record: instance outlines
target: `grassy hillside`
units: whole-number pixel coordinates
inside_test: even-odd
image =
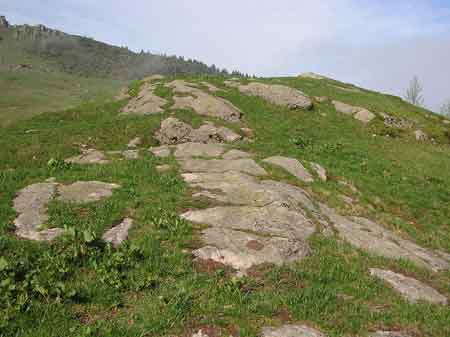
[[[226,269],[214,270],[193,265],[190,251],[198,245],[198,227],[180,219],[177,214],[193,206],[206,207],[203,203],[192,201],[189,190],[181,178],[175,158],[160,159],[150,155],[146,148],[157,143],[152,136],[162,120],[171,115],[195,125],[206,119],[238,131],[244,126],[254,130],[254,142],[239,141],[234,147],[253,153],[257,161],[274,154],[317,162],[326,167],[329,177],[327,182],[317,181],[302,188],[346,214],[364,216],[423,246],[450,253],[450,167],[449,126],[438,116],[393,97],[355,88],[335,81],[294,78],[261,79],[269,83],[280,83],[297,88],[312,96],[324,96],[413,121],[415,127],[410,130],[393,130],[385,126],[379,115],[368,126],[337,112],[330,102],[316,103],[312,111],[291,110],[271,104],[261,98],[242,95],[238,90],[224,86],[225,78],[213,76],[189,76],[188,81],[199,83],[206,80],[222,89],[217,95],[230,101],[243,112],[243,120],[235,125],[217,119],[201,117],[188,110],[171,111],[169,103],[165,113],[149,116],[122,116],[118,111],[128,102],[113,102],[100,99],[57,113],[45,113],[25,121],[21,121],[0,130],[0,336],[190,336],[200,327],[219,330],[222,336],[260,336],[260,327],[291,322],[304,322],[321,329],[328,336],[367,336],[369,332],[381,329],[406,330],[419,336],[450,337],[450,310],[448,306],[408,303],[392,290],[369,275],[368,267],[388,268],[416,278],[432,286],[445,296],[450,297],[450,271],[434,273],[407,262],[379,258],[354,248],[336,236],[314,235],[310,241],[313,254],[301,262],[279,267],[263,269],[250,276],[237,279]],[[53,204],[50,210],[49,227],[71,227],[69,234],[49,244],[20,240],[14,235],[12,223],[15,217],[12,204],[17,191],[30,184],[43,181],[50,177],[66,183],[78,180],[96,180],[118,183],[123,187],[107,201],[82,205]],[[102,150],[122,150],[136,135],[143,139],[141,158],[134,161],[116,160],[106,165],[47,165],[50,159],[60,160],[76,154],[80,143]],[[116,251],[98,239],[107,227],[131,213],[136,221],[127,243]],[[279,170],[266,167],[273,179],[299,184],[293,177]],[[415,128],[423,130],[436,141],[417,142],[412,132]],[[171,101],[174,92],[160,84],[155,93]],[[163,163],[172,165],[172,170],[165,174],[157,173],[156,166]],[[339,194],[355,199],[352,205],[343,202]],[[359,192],[341,184],[342,179],[353,184]]]

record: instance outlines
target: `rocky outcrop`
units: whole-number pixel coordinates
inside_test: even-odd
[[[212,123],[208,122],[204,124],[198,129],[194,129],[192,126],[173,117],[170,117],[163,121],[160,128],[156,133],[155,138],[162,144],[172,145],[177,144],[193,142],[200,143],[213,143],[232,142],[241,139],[242,137],[226,127],[217,127]]]
[[[140,90],[138,96],[131,99],[127,105],[121,110],[121,113],[127,115],[149,115],[156,114],[164,112],[164,106],[168,103],[164,98],[157,96],[154,92],[156,86],[149,83],[145,83]]]
[[[172,88],[175,94],[173,98],[175,103],[172,107],[174,109],[191,109],[200,115],[219,118],[229,122],[236,122],[240,120],[242,114],[239,109],[229,102],[221,98],[209,94],[200,89],[193,86],[193,84],[180,80],[176,80],[166,85],[171,88]],[[181,96],[176,94],[184,94]]]
[[[311,175],[308,171],[297,159],[284,157],[280,156],[275,156],[268,158],[264,159],[263,162],[273,165],[278,166],[284,169],[291,174],[300,180],[309,183],[315,181]]]
[[[319,80],[327,79],[327,77],[311,72],[307,72],[300,75],[299,76],[299,77],[304,78],[314,79]]]

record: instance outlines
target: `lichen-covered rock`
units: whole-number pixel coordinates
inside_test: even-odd
[[[193,143],[184,143],[176,146],[176,149],[174,154],[176,158],[187,157],[220,157],[224,153],[225,149],[221,144],[215,144]]]
[[[308,171],[297,159],[279,156],[273,156],[275,157],[270,157],[263,160],[263,162],[268,163],[272,165],[278,166],[284,169],[291,174],[297,178],[305,182],[313,182],[314,180],[310,173]]]
[[[267,327],[263,328],[262,333],[262,337],[327,337],[319,331],[305,325],[282,325],[284,326],[273,328],[275,327]]]
[[[356,119],[364,123],[368,123],[373,120],[376,116],[370,111],[364,108],[360,107],[352,106],[348,104],[338,101],[332,101],[332,102],[338,112],[340,112],[344,114],[351,115]]]
[[[170,156],[171,154],[171,149],[169,146],[165,145],[157,147],[152,147],[148,150],[151,152],[156,156],[161,158],[165,158]]]
[[[59,195],[58,200],[68,202],[83,203],[87,203],[100,200],[112,196],[113,190],[119,188],[120,186],[116,184],[100,182],[98,181],[79,181],[69,185],[59,185],[57,190]]]
[[[274,104],[279,105],[286,106],[291,109],[312,109],[313,104],[310,98],[305,94],[299,90],[289,87],[282,85],[272,85],[261,83],[256,82],[252,82],[246,85],[239,85],[238,88],[241,93],[248,95],[257,96],[261,97]]]
[[[186,159],[180,162],[181,168],[186,172],[199,172],[220,173],[230,171],[237,171],[257,176],[267,175],[267,172],[261,167],[252,159],[223,160],[223,159],[206,160],[200,159]]]
[[[246,158],[250,158],[251,156],[252,155],[248,153],[240,150],[233,149],[222,155],[223,159],[230,160]]]
[[[133,224],[133,220],[129,218],[125,218],[121,223],[106,231],[102,237],[103,240],[110,243],[116,248],[122,244],[128,237],[128,233]]]
[[[420,302],[429,302],[429,303],[446,305],[448,302],[447,298],[431,287],[415,279],[387,270],[374,268],[370,269],[371,276],[372,275],[386,282],[402,295],[405,299],[414,304]]]

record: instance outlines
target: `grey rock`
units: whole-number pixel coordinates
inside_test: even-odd
[[[229,122],[237,122],[241,117],[241,113],[239,109],[229,102],[219,97],[216,97],[204,92],[200,89],[196,88],[190,83],[180,80],[176,80],[168,84],[176,93],[178,92],[184,94],[192,94],[192,96],[174,96],[175,103],[172,109],[191,109],[200,115],[209,116],[223,119]]]
[[[192,143],[186,143],[182,144],[176,145],[176,149],[174,154],[176,158],[187,157],[220,157],[224,153],[225,149],[221,144],[214,144]]]
[[[80,165],[89,164],[107,164],[110,162],[106,158],[105,154],[101,151],[94,149],[80,149],[81,153],[80,155],[69,158],[65,160],[67,163],[82,164]]]
[[[134,160],[139,158],[139,150],[124,150],[126,151],[122,151],[121,153],[124,158],[130,160]]]
[[[202,233],[202,240],[208,245],[193,252],[194,256],[203,260],[212,260],[231,267],[238,271],[240,275],[245,275],[246,271],[253,266],[268,263],[278,265],[298,261],[309,255],[310,251],[306,243],[301,241],[276,237],[263,237],[245,232],[216,227],[206,229]]]
[[[311,72],[302,73],[302,74],[298,76],[304,78],[314,79],[318,80],[327,79],[327,77]]]
[[[265,337],[326,337],[321,332],[305,325],[285,325],[276,328],[272,327],[266,327],[262,329],[262,336]]]
[[[230,160],[246,158],[252,157],[251,156],[249,153],[239,150],[234,149],[229,151],[223,155],[223,159]]]
[[[129,114],[138,115],[149,115],[156,114],[164,112],[164,106],[168,103],[165,99],[154,94],[155,86],[147,83],[142,86],[142,87],[137,97],[132,98],[129,102],[121,111],[122,114],[131,115]]]
[[[68,202],[83,203],[87,203],[97,201],[112,196],[113,190],[119,188],[120,186],[116,184],[107,183],[96,181],[79,181],[69,185],[60,185],[57,190],[59,195],[58,200]]]
[[[171,170],[171,166],[166,164],[162,165],[160,165],[156,166],[156,170],[160,173],[164,173],[169,171]]]
[[[317,101],[317,102],[322,103],[329,101],[329,98],[325,96],[317,96],[313,98]]]
[[[40,227],[48,221],[47,207],[48,203],[52,200],[56,192],[57,183],[53,182],[47,182],[45,183],[38,183],[30,185],[19,191],[17,196],[14,200],[14,210],[18,213],[18,217],[15,219],[14,224],[16,228],[16,235],[22,238],[39,241],[49,241],[64,233],[63,229],[59,228],[40,230]]]
[[[327,180],[327,172],[321,165],[312,162],[311,164],[310,162],[311,167],[316,173],[320,180],[324,181],[325,183]]]
[[[373,268],[369,270],[372,275],[386,282],[402,295],[405,299],[414,304],[420,302],[427,302],[435,304],[440,304],[444,305],[448,304],[448,299],[431,287],[415,279],[387,270]]]
[[[414,133],[415,137],[417,141],[427,141],[429,138],[427,134],[421,130],[416,130]]]
[[[202,172],[217,173],[221,173],[229,171],[237,171],[257,176],[267,175],[267,172],[254,161],[255,160],[249,159],[225,160],[216,159],[212,160],[192,159],[186,159],[180,162],[181,168],[186,172]]]
[[[323,214],[327,216],[340,236],[356,247],[367,251],[376,255],[394,259],[405,259],[413,262],[418,265],[433,271],[440,271],[450,269],[450,262],[433,252],[423,248],[412,242],[404,239],[376,223],[364,218],[356,217],[349,218],[339,215],[333,210],[321,203],[320,207]]]
[[[368,337],[413,337],[412,335],[406,332],[396,331],[378,331],[368,335],[370,336]]]
[[[258,235],[271,236],[275,236],[306,241],[316,230],[315,225],[303,214],[285,207],[275,206],[258,207],[246,206],[229,206],[225,207],[218,207],[202,210],[190,211],[180,216],[194,223],[208,225],[212,227],[217,227],[244,231],[258,233]]]
[[[352,106],[348,104],[342,102],[336,101],[332,101],[332,102],[335,107],[335,109],[339,112],[349,115],[353,115],[354,118],[364,123],[368,123],[373,120],[376,116],[371,112],[365,108]]]
[[[160,129],[156,133],[155,138],[162,144],[178,144],[191,142],[204,143],[211,143],[232,142],[241,138],[242,137],[229,129],[224,127],[217,127],[211,123],[206,123],[196,130],[190,125],[172,117],[162,121]]]
[[[284,169],[291,174],[297,178],[305,182],[313,182],[314,180],[310,173],[306,169],[297,159],[284,157],[280,156],[275,156],[268,158],[264,159],[263,162],[278,166]]]
[[[142,141],[140,137],[137,137],[133,139],[128,143],[127,147],[130,148],[137,148],[140,144],[141,146]]]
[[[165,146],[156,147],[152,147],[148,150],[151,152],[156,156],[161,158],[165,158],[170,156],[171,154],[171,150],[169,146],[163,145]]]
[[[133,220],[129,218],[125,218],[121,223],[105,232],[103,236],[102,237],[103,240],[110,243],[116,248],[122,244],[128,237],[128,233],[133,224]]]
[[[355,119],[360,121],[364,123],[368,123],[373,120],[376,116],[373,113],[366,109],[362,109],[358,111],[354,116]]]
[[[215,86],[210,83],[204,81],[200,83],[204,84],[203,85],[207,87],[209,91],[214,92],[216,92],[220,90]]]
[[[246,85],[239,85],[239,89],[241,93],[248,95],[257,96],[261,97],[274,104],[279,105],[286,106],[291,109],[311,109],[313,105],[312,101],[309,97],[299,90],[289,87],[282,85],[270,85],[256,82],[252,82]]]

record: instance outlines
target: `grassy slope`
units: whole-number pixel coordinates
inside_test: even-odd
[[[129,140],[137,136],[143,137],[146,146],[155,144],[151,136],[166,115],[147,117],[129,117],[117,116],[121,103],[85,103],[77,108],[55,114],[47,113],[0,130],[0,249],[7,265],[0,260],[0,275],[5,279],[14,279],[18,289],[2,288],[0,336],[158,336],[183,333],[190,328],[207,325],[219,326],[226,332],[238,333],[242,336],[258,336],[260,326],[278,324],[288,319],[310,323],[320,328],[330,336],[361,335],[378,328],[405,328],[425,336],[450,336],[450,309],[426,305],[409,305],[391,290],[368,275],[368,268],[377,266],[391,268],[425,281],[450,297],[450,273],[433,274],[407,263],[371,257],[334,238],[330,239],[317,235],[310,241],[315,253],[300,264],[272,269],[269,273],[239,280],[232,279],[224,270],[208,274],[196,271],[189,255],[182,250],[197,246],[195,228],[177,218],[176,212],[192,205],[186,187],[175,171],[165,175],[158,175],[154,166],[166,161],[175,165],[174,161],[157,159],[142,151],[143,158],[137,161],[114,161],[111,165],[52,169],[45,165],[50,158],[65,158],[78,152],[75,143],[86,143],[104,150],[123,149]],[[450,162],[448,145],[419,144],[406,133],[397,138],[372,137],[384,127],[377,122],[368,127],[337,113],[328,103],[318,104],[313,112],[292,111],[269,104],[259,98],[243,96],[233,89],[219,94],[233,102],[245,113],[242,125],[252,127],[256,133],[255,142],[238,144],[240,148],[254,152],[258,158],[278,154],[316,161],[328,169],[331,179],[328,183],[315,183],[308,189],[345,211],[368,215],[424,245],[450,252],[449,206]],[[63,182],[92,179],[119,183],[123,186],[111,199],[97,204],[75,206],[52,204],[50,225],[73,227],[80,231],[52,245],[38,244],[17,240],[10,232],[13,218],[12,201],[17,190],[31,183],[41,181],[52,176]],[[394,98],[368,92],[356,94],[330,88],[325,82],[299,79],[273,79],[299,88],[312,95],[326,95],[373,109],[416,118],[420,127],[444,142],[442,125],[425,117],[424,113]],[[133,211],[136,225],[131,232],[131,244],[113,253],[96,241],[86,240],[84,230],[99,235],[112,223]],[[336,182],[340,177],[350,181],[361,191],[359,208],[347,209],[336,197],[337,191],[351,196],[351,191]],[[200,118],[189,112],[177,111],[177,117],[199,124]],[[35,282],[21,283],[23,276],[12,271],[20,267]],[[293,178],[273,169],[273,177],[296,183]],[[26,305],[20,305],[17,294],[27,294]],[[160,88],[157,93],[170,98],[172,92]],[[210,78],[218,86],[224,85],[221,78]],[[24,133],[34,128],[37,133]]]

